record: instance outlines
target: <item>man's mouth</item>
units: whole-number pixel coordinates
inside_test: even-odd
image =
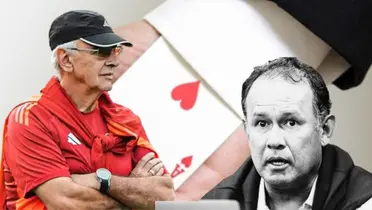
[[[112,73],[103,73],[105,74],[100,74],[100,76],[112,76],[114,74]]]
[[[270,157],[266,162],[266,164],[269,164],[275,166],[282,166],[286,164],[288,164],[291,162],[286,159],[281,157]]]

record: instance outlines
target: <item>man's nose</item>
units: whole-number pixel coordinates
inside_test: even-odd
[[[112,68],[119,66],[119,57],[114,53],[112,53],[107,59],[105,65]]]
[[[273,126],[273,128],[271,130],[267,140],[267,146],[269,149],[280,150],[284,149],[286,146],[286,144],[285,139],[281,130],[278,126]]]

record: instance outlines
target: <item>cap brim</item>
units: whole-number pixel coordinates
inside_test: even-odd
[[[98,47],[113,47],[119,45],[123,45],[128,47],[132,47],[134,45],[133,44],[119,36],[114,33],[101,33],[103,34],[99,34],[82,38],[79,39],[90,45]]]

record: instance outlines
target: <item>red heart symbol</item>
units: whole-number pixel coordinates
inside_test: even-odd
[[[197,98],[200,81],[196,81],[196,82],[185,83],[177,86],[173,89],[171,95],[173,99],[177,101],[180,100],[180,105],[184,110],[188,110],[192,108],[195,104]]]
[[[181,161],[181,163],[185,165],[186,168],[189,168],[190,167],[192,162],[193,156],[192,155],[190,156],[184,157]]]

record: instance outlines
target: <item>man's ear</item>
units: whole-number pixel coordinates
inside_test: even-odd
[[[245,134],[248,136],[248,144],[249,142],[249,137],[248,130],[247,121],[244,119],[242,119],[243,126]]]
[[[242,119],[242,122],[244,127],[244,131],[247,132],[247,127],[246,123],[247,123],[245,119]]]
[[[72,64],[70,55],[63,49],[57,49],[56,53],[57,59],[57,61],[59,65],[61,70],[67,72],[72,72],[73,70],[73,66]]]
[[[329,144],[329,143],[334,131],[336,122],[335,121],[335,116],[333,115],[330,115],[326,116],[321,125],[321,142],[322,146]]]

